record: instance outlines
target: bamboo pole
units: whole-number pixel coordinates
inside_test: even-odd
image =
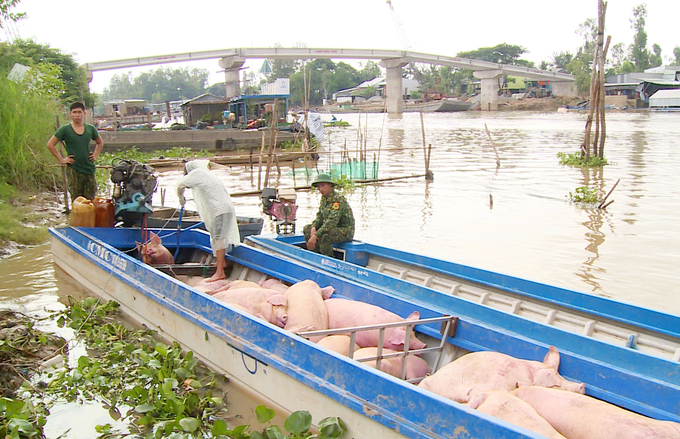
[[[602,78],[600,84],[601,89],[600,93],[603,98],[603,104],[601,107],[601,116],[600,121],[601,125],[599,147],[596,145],[594,145],[594,150],[597,150],[597,154],[599,158],[604,158],[604,149],[606,134],[605,111],[605,104],[604,100],[605,92],[604,64],[608,51],[611,40],[611,36],[608,35],[603,54],[600,67]],[[606,3],[605,8],[606,10]]]
[[[269,182],[269,177],[272,165],[273,165],[273,155],[275,152],[274,133],[274,129],[276,122],[276,117],[278,102],[278,97],[274,102],[274,107],[272,110],[272,120],[270,124],[269,137],[269,148],[267,161],[267,165],[265,173],[264,182],[264,186],[268,188]]]
[[[258,190],[262,190],[261,183],[262,164],[265,145],[265,134],[263,130],[262,135],[261,144],[261,148],[259,158],[259,163],[258,168],[259,166],[258,175]]]
[[[602,209],[603,208],[607,206],[604,204],[608,198],[617,186],[620,181],[620,179],[619,178],[612,188],[607,194],[602,201],[598,206],[598,209]],[[611,203],[612,202],[608,203],[611,204]]]
[[[495,143],[491,136],[490,132],[485,122],[485,129],[490,141],[496,157],[496,162],[497,168],[500,167],[500,160]]]
[[[59,164],[62,168],[62,180],[64,191],[64,196],[65,212],[68,214],[70,211],[68,197],[68,186],[66,170],[66,166]],[[60,154],[65,158],[64,149],[64,145],[62,141],[59,142],[60,148]],[[56,125],[55,132],[60,126],[59,116],[57,114],[56,119]]]

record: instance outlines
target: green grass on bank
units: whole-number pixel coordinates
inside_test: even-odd
[[[13,241],[22,245],[36,245],[46,242],[49,237],[47,225],[53,224],[57,219],[48,211],[43,211],[36,209],[34,195],[29,192],[22,192],[3,182],[0,186],[0,242]]]

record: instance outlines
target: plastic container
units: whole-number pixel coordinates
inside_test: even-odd
[[[114,206],[111,199],[107,199],[102,197],[97,197],[92,200],[92,204],[94,205],[95,215],[95,227],[114,227],[115,223],[114,214]]]
[[[95,227],[95,208],[91,201],[79,195],[73,202],[72,210],[69,217],[69,225],[76,227]]]

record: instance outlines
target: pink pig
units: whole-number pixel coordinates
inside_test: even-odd
[[[680,439],[680,424],[672,421],[663,421],[652,419],[586,395],[548,388],[530,386],[517,388],[512,393],[530,405],[558,431],[563,435],[571,439],[607,438],[616,439]]]
[[[350,337],[347,335],[330,335],[320,339],[317,344],[335,352],[339,353],[345,356],[349,356],[350,346]],[[361,348],[355,343],[352,351],[355,352]]]
[[[497,390],[485,392],[480,392],[473,389],[468,406],[469,407],[490,415],[502,420],[542,435],[552,439],[565,439],[565,437],[561,434],[529,404],[505,390]]]
[[[212,282],[206,282],[206,286],[210,286],[214,283],[219,285],[214,288],[213,294],[223,291],[245,288],[260,288],[259,284],[255,282],[244,280],[219,280]]]
[[[573,392],[584,393],[585,389],[585,384],[566,381],[558,372],[560,358],[559,353],[555,347],[551,346],[543,362],[518,359],[505,354],[494,352],[474,352],[467,354],[448,364],[432,375],[420,382],[419,387],[423,388],[455,401],[464,403],[468,402],[471,390],[486,391],[503,389],[511,391],[522,385],[529,385],[560,388]]]
[[[151,265],[174,264],[174,257],[167,248],[162,245],[160,237],[154,233],[150,231],[150,240],[145,244],[137,243],[137,249],[141,256],[144,263]]]
[[[288,290],[288,286],[278,279],[270,278],[259,282],[260,287],[276,290],[284,293]]]
[[[213,295],[215,299],[223,301],[227,303],[234,303],[247,309],[253,315],[280,327],[284,327],[288,318],[286,310],[287,300],[286,296],[276,291],[258,287],[256,288],[242,288],[218,292]]]
[[[325,302],[329,317],[329,328],[334,329],[408,321],[417,320],[421,317],[417,311],[405,319],[380,307],[359,301],[335,298],[325,300]],[[385,329],[383,347],[395,350],[403,350],[406,336],[406,327],[401,327]],[[378,346],[379,330],[361,331],[356,333],[356,343],[362,347]],[[426,344],[417,339],[412,330],[409,345],[410,350],[426,348]]]
[[[412,380],[425,377],[430,371],[429,366],[425,360],[415,355],[409,355],[406,363],[405,380]],[[393,358],[382,358],[380,366],[380,370],[395,377],[401,378],[401,374],[403,361],[403,357],[395,357]],[[378,356],[378,347],[366,347],[357,350],[352,357],[356,360]],[[377,369],[377,360],[369,360],[361,363]],[[382,355],[399,352],[394,350],[383,348]]]
[[[284,329],[294,332],[324,330],[329,329],[328,312],[322,296],[322,291],[318,284],[311,280],[304,280],[293,285],[288,288],[285,294],[288,300],[288,319]],[[322,336],[310,337],[311,341],[315,342],[322,338]]]

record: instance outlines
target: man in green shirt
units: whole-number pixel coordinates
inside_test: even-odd
[[[328,174],[323,173],[318,175],[312,185],[318,189],[322,196],[319,210],[314,221],[304,227],[303,231],[307,245],[307,249],[329,256],[334,257],[332,244],[352,240],[354,235],[355,223],[352,210],[344,196],[334,190],[335,184]]]
[[[85,105],[81,102],[76,102],[70,105],[69,115],[72,123],[61,126],[49,140],[46,147],[60,163],[67,165],[68,181],[68,190],[73,201],[80,195],[90,200],[96,197],[97,185],[95,177],[95,161],[103,149],[103,141],[96,128],[92,125],[84,123],[85,113]],[[59,141],[63,141],[66,147],[67,157],[62,157],[55,147]],[[94,152],[90,152],[90,143],[93,139],[96,144]]]

